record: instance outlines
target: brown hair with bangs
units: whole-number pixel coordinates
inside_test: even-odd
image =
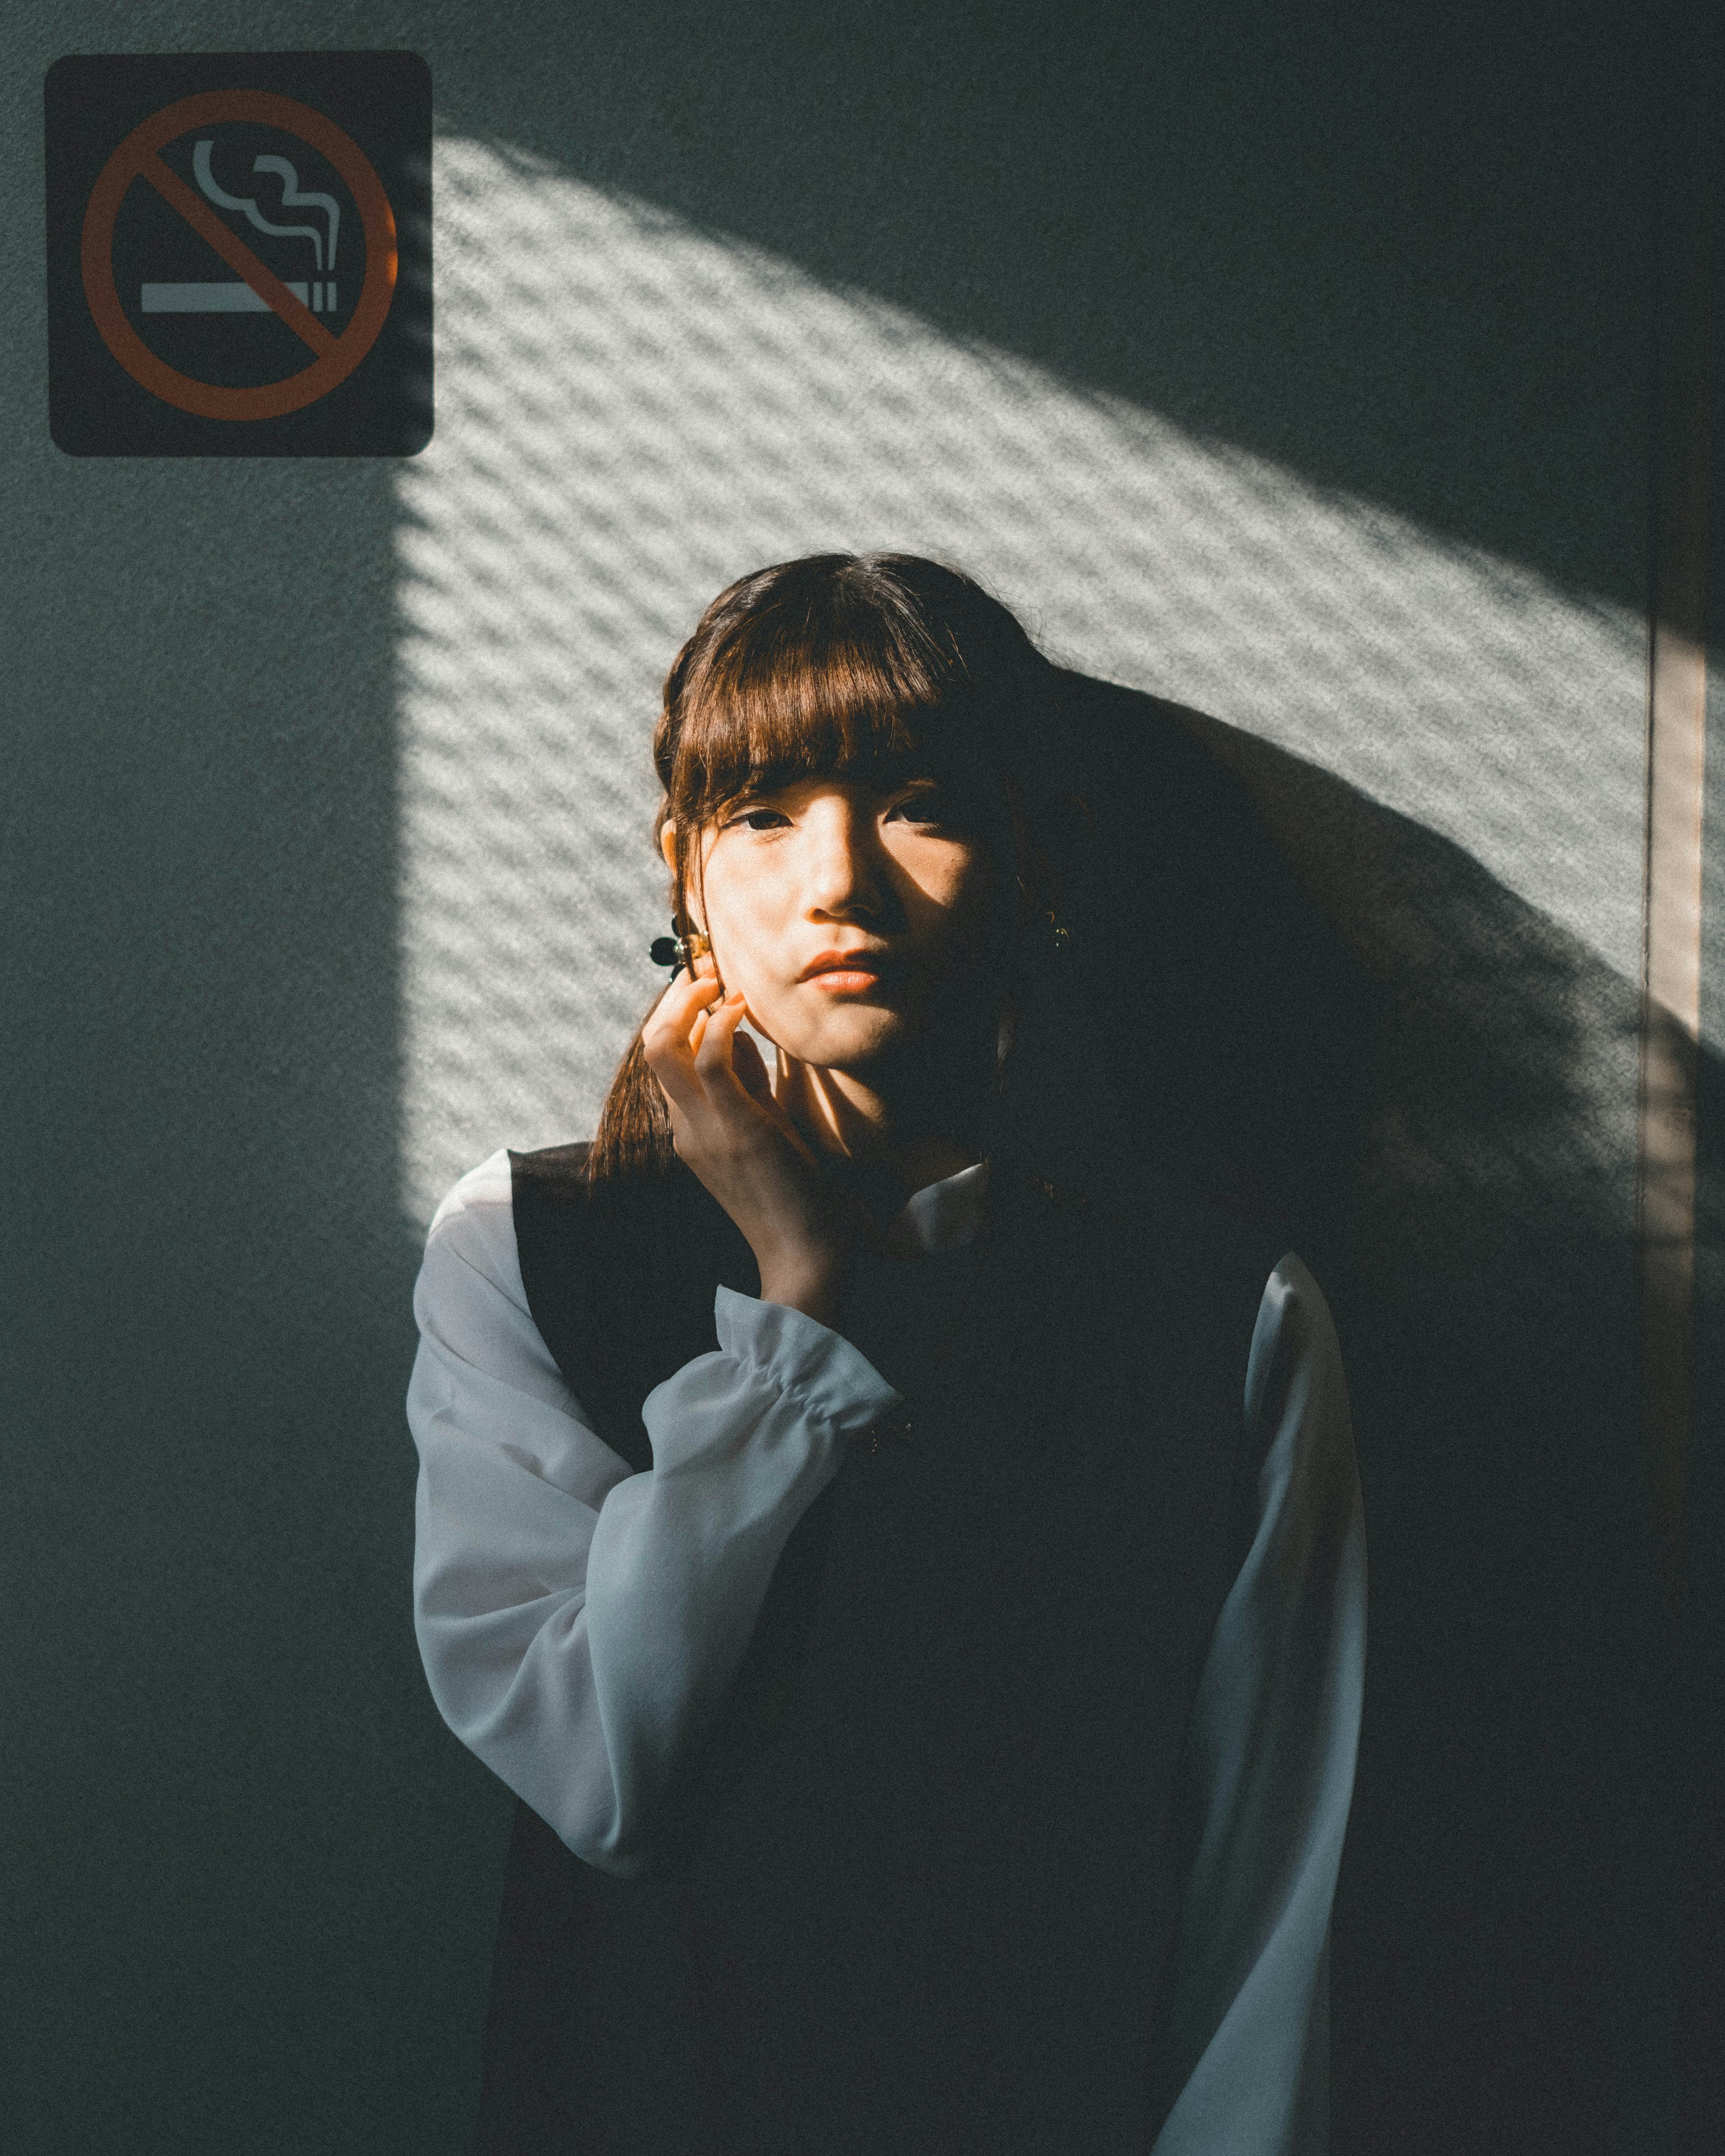
[[[738,798],[814,778],[844,777],[887,786],[906,776],[935,775],[956,783],[992,777],[1006,806],[1015,874],[1029,918],[1053,903],[1045,868],[1027,839],[1016,773],[1019,751],[1034,726],[1048,668],[1012,613],[961,572],[915,556],[817,554],[762,569],[732,584],[713,601],[669,670],[652,749],[664,795],[654,834],[675,825],[677,860],[670,899],[676,933],[689,933],[688,878],[700,879],[700,836]],[[664,1096],[647,1064],[639,1029],[610,1086],[588,1159],[589,1179],[668,1170],[675,1160]]]

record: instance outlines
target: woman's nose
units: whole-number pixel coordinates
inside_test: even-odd
[[[860,814],[857,804],[835,794],[816,803],[805,824],[809,849],[806,886],[807,905],[811,914],[845,916],[858,913],[872,914],[880,911],[883,889],[874,854],[872,819]]]

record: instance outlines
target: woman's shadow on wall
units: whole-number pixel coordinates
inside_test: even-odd
[[[1671,1707],[1657,1533],[1640,1407],[1635,1208],[1638,993],[1579,940],[1497,882],[1460,848],[1311,766],[1200,715],[1072,674],[1059,677],[1066,717],[1047,783],[1067,764],[1088,814],[1082,942],[1117,1087],[1140,1132],[1231,1206],[1285,1229],[1327,1291],[1343,1345],[1362,1470],[1371,1565],[1370,1648],[1358,1780],[1334,1929],[1337,2149],[1603,2151],[1661,2134],[1671,1983]],[[1717,1204],[1703,1193],[1702,1235],[1717,1241]]]

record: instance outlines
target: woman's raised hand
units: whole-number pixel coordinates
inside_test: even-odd
[[[742,993],[725,993],[707,957],[668,988],[642,1031],[643,1052],[668,1102],[675,1150],[739,1227],[757,1259],[762,1299],[798,1308],[823,1323],[833,1323],[849,1253],[861,1229],[856,1215],[822,1172],[814,1154],[773,1096],[771,1081],[754,1040],[737,1030],[747,1013]]]

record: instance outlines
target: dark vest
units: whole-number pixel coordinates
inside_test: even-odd
[[[726,1710],[688,1762],[660,1824],[655,1869],[624,1882],[580,1861],[523,1805],[511,1851],[495,1970],[478,2148],[489,2156],[1142,2156],[1173,2095],[1158,2067],[1173,1942],[1195,1825],[1181,1769],[1194,1691],[1209,1636],[1245,1546],[1257,1464],[1242,1445],[1242,1388],[1253,1320],[1276,1250],[1265,1236],[1165,1188],[1075,1203],[996,1159],[984,1237],[963,1251],[859,1265],[839,1326],[908,1400],[908,1433],[857,1444],[788,1543]],[[714,1349],[714,1284],[758,1291],[753,1258],[733,1224],[688,1173],[588,1190],[578,1146],[513,1158],[515,1227],[532,1317],[601,1436],[638,1470],[652,1464],[639,1409],[648,1391],[696,1354]]]

